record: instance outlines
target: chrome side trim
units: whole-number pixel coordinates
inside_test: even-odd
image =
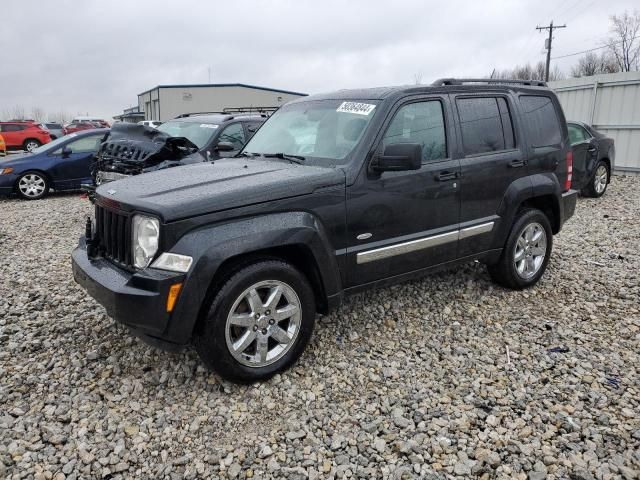
[[[357,254],[357,263],[361,264],[411,252],[428,248],[458,240],[458,230],[446,233],[406,242],[394,245],[379,248],[363,252]]]
[[[410,241],[357,253],[356,260],[357,264],[362,264],[416,251],[421,250],[455,241],[464,239],[481,234],[491,232],[494,226],[494,221],[481,224],[458,230]]]
[[[462,229],[459,232],[459,239],[461,240],[472,236],[490,232],[494,226],[494,222],[489,222],[482,224],[473,226]]]

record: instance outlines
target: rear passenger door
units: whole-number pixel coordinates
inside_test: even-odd
[[[508,95],[485,95],[456,95],[454,101],[458,119],[459,136],[463,155],[461,162],[461,200],[460,233],[458,248],[458,258],[466,257],[488,250],[492,247],[493,234],[497,229],[500,219],[498,211],[509,186],[515,181],[527,175],[527,159],[525,150],[520,148],[513,119],[514,107],[512,97]]]

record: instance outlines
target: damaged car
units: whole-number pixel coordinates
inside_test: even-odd
[[[110,134],[99,150],[92,169],[92,176],[96,186],[104,183],[139,174],[166,168],[235,156],[268,117],[264,114],[194,113],[181,115],[154,128],[142,125],[120,123],[113,126]]]

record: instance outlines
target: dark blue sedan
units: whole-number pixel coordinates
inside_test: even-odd
[[[7,195],[17,193],[20,197],[30,200],[40,199],[46,196],[51,188],[57,191],[78,190],[83,183],[92,183],[90,169],[92,159],[109,129],[95,129],[77,132],[67,135],[42,146],[27,154],[12,156],[0,160],[0,195]]]

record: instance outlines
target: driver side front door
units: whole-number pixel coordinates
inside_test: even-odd
[[[51,175],[54,184],[52,188],[60,190],[78,189],[84,181],[90,182],[91,175],[90,172],[92,160],[98,149],[103,138],[104,134],[97,134],[95,135],[88,135],[76,140],[72,140],[49,155],[53,158],[53,165],[50,170]]]

